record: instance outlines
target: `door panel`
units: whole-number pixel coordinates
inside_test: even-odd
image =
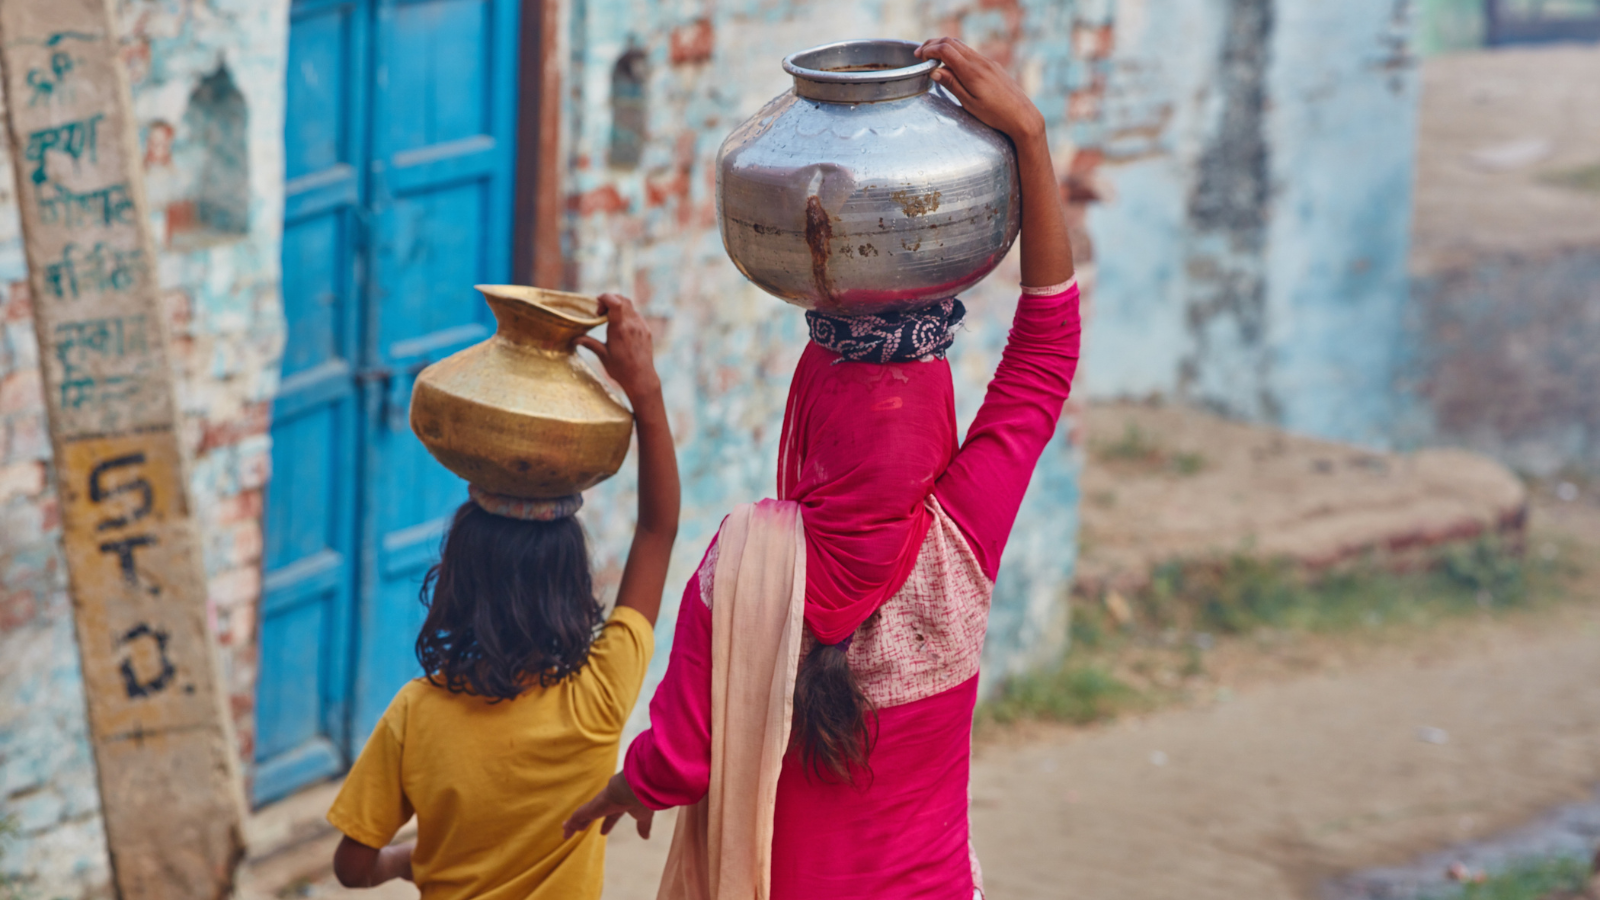
[[[362,400],[368,412],[365,452],[364,545],[353,726],[359,734],[374,725],[397,689],[419,672],[412,648],[426,612],[417,598],[421,579],[437,556],[438,542],[450,515],[466,497],[465,484],[436,463],[412,435],[406,417],[412,383],[422,367],[483,339],[492,331],[492,316],[472,285],[510,279],[518,3],[508,0],[389,0],[379,6],[374,42],[375,118],[369,175],[372,221],[371,278],[368,287],[368,359],[382,377],[372,379]]]
[[[288,328],[279,393],[273,408],[273,476],[267,488],[255,758],[254,799],[260,803],[342,770],[347,762],[351,632],[360,438],[356,390],[361,313],[357,276],[360,254],[359,164],[364,156],[360,111],[364,108],[365,11],[361,3],[322,1],[294,6],[287,73],[286,170],[282,292]]]
[[[418,674],[413,647],[424,613],[416,593],[450,515],[466,495],[463,484],[432,460],[410,432],[407,416],[411,386],[421,368],[489,335],[493,319],[472,284],[510,279],[519,0],[294,0],[287,82],[285,219],[282,287],[289,328],[280,393],[274,405],[274,474],[268,493],[255,799],[262,802],[345,768],[404,681]]]

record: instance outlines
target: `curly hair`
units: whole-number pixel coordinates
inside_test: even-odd
[[[429,611],[414,648],[428,680],[451,691],[501,700],[515,698],[535,682],[548,688],[580,671],[603,622],[603,608],[594,594],[585,534],[573,517],[550,522],[525,521],[495,516],[469,500],[458,509],[442,546],[440,561],[427,572],[419,597]]]

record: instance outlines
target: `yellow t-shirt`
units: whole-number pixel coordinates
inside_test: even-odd
[[[420,678],[397,693],[350,772],[326,818],[343,833],[366,846],[384,847],[415,812],[419,825],[412,870],[423,900],[533,900],[601,897],[605,845],[597,824],[570,840],[562,839],[561,824],[572,811],[598,793],[614,772],[622,729],[638,696],[653,647],[653,629],[640,613],[625,607],[616,610],[593,645],[585,667],[550,689],[534,686],[515,699],[492,703],[481,697],[451,693]]]

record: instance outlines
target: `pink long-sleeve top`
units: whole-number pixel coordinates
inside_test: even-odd
[[[850,665],[878,708],[877,739],[870,758],[872,777],[866,784],[839,784],[808,774],[794,752],[785,757],[777,792],[772,859],[772,900],[935,898],[971,899],[978,873],[967,830],[971,723],[977,692],[977,664],[993,581],[1034,467],[1056,428],[1075,371],[1080,344],[1079,293],[1075,283],[1060,295],[1021,297],[1001,362],[964,443],[934,486],[930,502],[938,515],[907,584],[860,631],[849,652]],[[650,705],[652,725],[628,749],[623,771],[640,800],[655,810],[696,803],[707,793],[710,778],[711,664],[710,580],[717,556],[714,541],[681,603],[668,669]]]

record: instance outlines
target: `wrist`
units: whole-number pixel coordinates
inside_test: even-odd
[[[637,410],[639,406],[662,402],[662,386],[658,376],[640,379],[638,383],[630,384],[624,387],[624,391]]]

